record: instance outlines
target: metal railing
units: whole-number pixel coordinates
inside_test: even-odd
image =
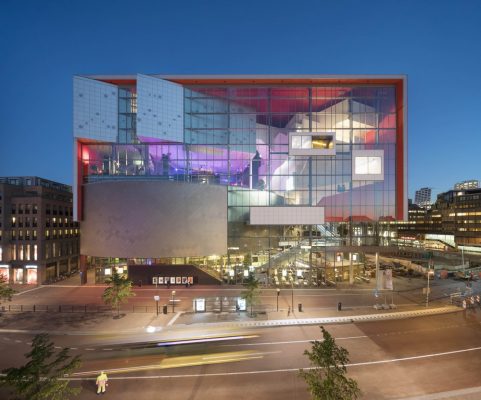
[[[56,313],[106,313],[115,312],[118,310],[109,306],[101,305],[91,305],[87,304],[83,305],[30,305],[8,304],[0,305],[0,312],[33,312]],[[156,306],[154,305],[150,306],[138,305],[131,304],[133,305],[124,305],[120,306],[120,312],[125,313],[156,313]]]

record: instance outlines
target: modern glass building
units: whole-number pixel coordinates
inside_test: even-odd
[[[380,221],[407,219],[407,112],[405,76],[171,76],[139,74],[135,76],[74,76],[74,106],[75,214],[80,222],[82,264],[96,264],[99,278],[114,265],[143,264],[191,264],[212,269],[225,281],[240,281],[250,268],[268,283],[317,285],[325,281],[353,280],[367,271],[365,253],[378,251],[384,243],[377,226]]]

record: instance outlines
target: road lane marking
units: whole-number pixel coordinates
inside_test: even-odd
[[[104,369],[104,371],[110,374],[152,370],[161,369],[170,369],[174,368],[199,366],[206,365],[221,364],[231,362],[236,362],[263,358],[266,355],[281,352],[258,352],[256,353],[248,351],[239,351],[235,352],[231,352],[210,356],[194,355],[196,356],[185,356],[170,358],[163,358],[160,362],[147,365],[133,366],[129,367]],[[84,371],[73,373],[72,376],[94,375],[99,373],[99,371]]]
[[[23,294],[37,290],[42,288],[44,286],[40,286],[35,288],[34,288],[23,291],[18,293],[14,293],[13,296],[19,296]]]
[[[135,376],[113,377],[108,379],[120,380],[143,379],[195,378],[202,377],[237,376],[235,375],[253,375],[288,372],[298,372],[301,367],[297,368],[292,368],[269,370],[243,371],[200,374],[168,375],[142,376]],[[374,365],[391,363],[438,357],[469,352],[477,351],[481,350],[481,345],[480,347],[476,347],[446,352],[436,353],[414,356],[384,360],[371,361],[346,364],[346,367],[353,367]],[[73,376],[84,375],[95,375],[100,371],[86,371],[84,372],[74,373]],[[108,372],[120,372],[128,370],[130,368],[122,368],[118,369],[104,369]],[[86,378],[82,378],[69,377],[65,380],[85,380]],[[133,367],[143,369],[152,368],[152,366],[143,366],[141,367]],[[304,367],[303,370],[309,370],[314,368],[308,367]],[[190,366],[185,364],[178,364],[177,367],[182,366]],[[243,360],[240,358],[235,360],[238,361]],[[86,379],[96,379],[94,378],[88,378]],[[262,358],[260,357],[252,357],[255,358]]]
[[[472,394],[481,393],[481,387],[474,387],[470,388],[462,389],[450,391],[425,395],[410,397],[404,397],[399,400],[438,400],[443,399],[462,398],[462,396]]]
[[[204,360],[219,359],[223,359],[228,357],[232,358],[233,357],[229,354],[225,355],[215,356],[209,356],[201,358]],[[249,356],[255,356],[271,354],[281,353],[281,351],[274,351],[272,352],[265,352],[253,353],[249,353]]]
[[[182,312],[177,312],[175,316],[167,323],[167,326],[172,326],[177,319],[184,313]]]

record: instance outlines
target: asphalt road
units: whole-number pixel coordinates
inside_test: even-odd
[[[95,346],[96,336],[53,337],[57,344],[79,348],[71,352],[82,354],[83,364],[75,378],[74,384],[84,387],[79,399],[95,398],[93,378],[99,369],[108,370],[110,379],[107,397],[118,399],[152,399],[156,398],[210,400],[234,396],[238,399],[309,399],[306,386],[298,374],[299,368],[309,367],[303,351],[310,347],[310,341],[320,337],[320,329],[314,325],[276,328],[262,328],[237,331],[228,330],[213,332],[213,337],[228,333],[239,338],[216,342],[176,345],[165,347],[140,346],[136,349],[116,349],[115,345],[106,350]],[[358,381],[366,399],[395,399],[463,389],[478,386],[481,366],[481,310],[470,311],[405,320],[371,322],[358,324],[331,325],[327,327],[338,343],[348,349],[351,360],[348,370],[350,376]],[[28,335],[3,334],[0,341],[0,368],[23,362],[19,356],[27,351]]]

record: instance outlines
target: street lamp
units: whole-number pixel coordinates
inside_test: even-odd
[[[176,292],[174,289],[171,293],[172,297],[172,311],[174,314],[175,310],[175,296]]]
[[[277,313],[279,310],[279,300],[280,290],[281,289],[277,288]]]
[[[291,296],[291,309],[293,313],[294,311],[294,288],[293,283],[294,285],[294,280],[291,276],[291,289],[292,287]]]
[[[159,305],[160,296],[156,295],[155,294],[154,299],[156,303],[156,314],[158,317],[159,313],[159,307],[158,303]]]
[[[430,272],[431,260],[429,260],[428,265],[427,285],[426,296],[426,308],[427,308],[429,304],[430,280]]]

